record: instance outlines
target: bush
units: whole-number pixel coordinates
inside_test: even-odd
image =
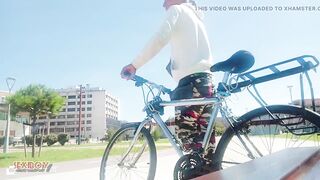
[[[27,135],[26,138],[26,144],[29,148],[30,145],[33,145],[33,136],[31,135]],[[41,142],[41,135],[39,134],[37,135],[36,136],[36,145],[39,146],[40,146]],[[43,139],[43,145],[46,141],[46,137],[44,134]],[[22,142],[23,144],[24,142],[24,137],[21,138]]]
[[[56,134],[50,134],[46,136],[46,141],[48,146],[50,146],[56,143],[57,141],[58,143],[58,138]]]
[[[32,135],[27,135],[26,138],[26,144],[29,148],[30,145],[33,145],[33,140]],[[22,141],[24,144],[24,137],[22,137]]]
[[[58,137],[58,141],[62,146],[67,142],[68,142],[70,138],[68,134],[59,134]]]
[[[217,122],[215,128],[215,134],[216,136],[220,136],[224,133],[226,129],[223,123],[221,122]]]
[[[41,135],[39,134],[37,135],[36,136],[36,144],[39,148],[41,144]],[[45,137],[47,136],[43,135],[43,140],[42,144],[46,143],[47,138]]]
[[[159,127],[156,127],[154,131],[153,130],[152,135],[155,141],[159,140],[161,136],[161,129],[160,131]]]

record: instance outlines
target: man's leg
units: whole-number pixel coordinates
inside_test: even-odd
[[[185,149],[188,150],[197,151],[201,150],[203,139],[205,135],[212,110],[212,105],[198,105],[196,106],[180,107],[176,107],[175,111],[176,133],[178,137],[182,142]],[[203,77],[196,79],[190,83],[194,84],[193,88],[193,98],[212,97],[213,93],[213,87],[211,77]],[[210,139],[209,146],[205,153],[205,157],[207,157],[210,159],[215,147],[214,142],[215,144],[215,136],[214,131]]]

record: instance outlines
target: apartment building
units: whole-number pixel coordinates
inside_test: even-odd
[[[106,119],[109,118],[116,120],[118,119],[118,99],[114,97],[103,89],[95,87],[96,88],[89,87],[88,85],[82,89],[80,93],[80,87],[74,87],[63,89],[56,90],[58,93],[66,99],[65,104],[58,115],[50,118],[46,116],[40,117],[38,122],[43,122],[47,124],[44,130],[45,134],[53,133],[57,134],[64,133],[70,134],[71,137],[77,137],[79,132],[79,123],[80,121],[81,137],[87,137],[85,138],[99,139],[103,137],[107,129],[107,123]]]

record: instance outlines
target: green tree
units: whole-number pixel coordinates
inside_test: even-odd
[[[105,134],[105,136],[103,140],[109,141],[116,132],[116,130],[112,128],[108,128]]]
[[[65,143],[69,141],[70,138],[68,134],[59,134],[58,137],[58,141],[63,147]]]
[[[8,97],[7,100],[11,105],[12,109],[12,114],[16,114],[20,112],[28,112],[33,125],[32,136],[33,140],[32,147],[32,157],[34,157],[36,140],[36,133],[35,124],[38,116],[43,115],[57,115],[64,103],[64,99],[58,93],[53,90],[48,88],[43,85],[30,85],[25,88],[21,89],[14,94]]]

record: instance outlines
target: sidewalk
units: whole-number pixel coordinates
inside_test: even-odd
[[[0,169],[0,180],[11,180],[9,179],[21,180],[69,180],[77,178],[78,179],[89,179],[94,180],[99,179],[99,169],[101,158],[93,158],[95,159],[90,159],[71,161],[66,162],[54,163],[50,173],[43,173],[39,174],[33,173],[17,173],[14,175],[6,175],[6,169]],[[173,149],[162,150],[158,151],[158,158],[156,176],[155,180],[161,180],[166,179],[170,180],[173,176],[173,171],[175,164],[178,159],[178,157]]]

